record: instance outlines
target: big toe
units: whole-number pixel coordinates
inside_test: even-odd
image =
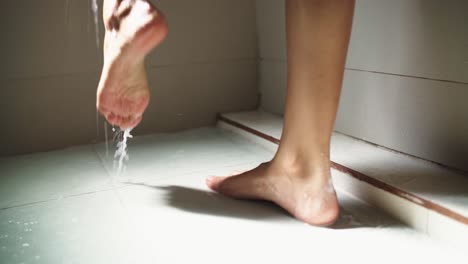
[[[220,184],[228,177],[224,177],[214,176],[206,179],[206,183],[209,188],[215,191],[218,191]]]
[[[247,172],[235,176],[223,177],[211,177],[206,180],[206,183],[208,187],[217,192],[230,197],[242,199],[254,199],[269,200],[268,190],[265,187],[264,180],[258,177],[252,176]]]

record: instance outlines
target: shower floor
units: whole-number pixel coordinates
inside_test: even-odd
[[[226,175],[255,167],[260,163],[272,159],[273,153],[230,132],[214,127],[208,127],[171,134],[162,134],[139,137],[129,140],[129,159],[124,175],[116,176],[113,167],[113,148],[106,149],[106,144],[88,145],[59,151],[4,158],[0,159],[0,263],[204,263],[313,263],[318,259],[327,263],[349,262],[381,263],[417,261],[431,263],[464,258],[461,252],[404,225],[378,210],[338,190],[342,212],[338,221],[332,228],[320,228],[307,225],[291,217],[281,209],[270,203],[229,199],[212,192],[205,186],[205,178],[212,175]]]

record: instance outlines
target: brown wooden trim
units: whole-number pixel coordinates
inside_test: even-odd
[[[443,206],[396,187],[352,169],[338,163],[331,161],[332,167],[337,170],[350,175],[359,180],[367,183],[375,187],[391,193],[408,201],[424,207],[464,224],[468,225],[468,217],[465,216]],[[251,133],[264,139],[276,144],[280,144],[280,140],[274,137],[252,128],[218,114],[218,120],[225,122],[233,126]]]

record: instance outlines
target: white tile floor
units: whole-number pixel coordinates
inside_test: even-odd
[[[357,200],[339,193],[342,210],[338,223],[332,228],[319,228],[306,225],[288,216],[284,211],[269,203],[233,200],[208,191],[203,180],[210,175],[224,175],[251,168],[272,157],[272,153],[235,135],[216,128],[202,128],[175,134],[158,135],[135,138],[129,142],[130,159],[125,176],[116,178],[112,166],[112,154],[106,155],[105,145],[87,146],[54,152],[0,159],[0,264],[19,263],[284,263],[312,263],[318,258],[329,263],[358,260],[362,263],[406,261],[411,260],[429,263],[445,261],[449,258],[462,258],[462,253],[411,229]]]

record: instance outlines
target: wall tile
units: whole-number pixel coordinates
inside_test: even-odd
[[[362,0],[356,2],[356,9],[350,46],[348,56],[347,67],[358,69],[430,78],[463,82],[468,82],[468,22],[466,11],[468,7],[468,2],[461,0],[446,1],[426,0],[407,1],[403,0],[389,1]]]
[[[65,69],[67,73],[81,73],[98,72],[102,69],[103,54],[102,56],[103,34],[104,34],[102,18],[102,5],[101,0],[98,0],[99,4],[99,13],[97,14],[99,39],[97,38],[96,31],[96,26],[94,20],[94,15],[91,8],[91,0],[69,0],[67,7],[67,12],[68,16],[66,26],[65,55]]]
[[[427,1],[423,0],[411,1],[400,0],[396,1],[372,0],[362,0],[356,2],[356,6],[347,64],[347,68],[446,80],[468,82],[468,26],[465,12],[468,8],[468,2],[461,0],[445,2],[434,0]],[[261,59],[280,60],[286,60],[285,11],[285,0],[256,0],[258,33],[259,39],[260,55]]]
[[[263,110],[277,114],[282,114],[284,111],[286,98],[287,84],[287,63],[285,62],[268,60],[262,60],[259,65],[259,88],[261,95],[261,107]]]
[[[162,0],[155,3],[165,14],[169,25],[169,34],[165,42],[148,57],[148,64],[152,66],[158,65],[177,64],[195,62],[207,62],[246,59],[255,59],[257,55],[257,50],[255,20],[255,3],[250,0],[231,1],[227,0],[202,0],[198,1],[186,0]]]
[[[405,77],[347,70],[345,76],[344,86],[335,128],[337,131],[420,157],[463,169],[467,169],[468,145],[468,107],[466,100],[468,93],[468,84],[458,84]]]
[[[257,25],[260,59],[286,60],[287,56],[286,51],[286,37],[285,14],[285,0],[256,0]]]
[[[0,140],[2,147],[0,155],[7,155],[40,151],[50,150],[78,144],[90,143],[95,139],[96,129],[95,91],[97,83],[97,75],[64,76],[19,80],[1,81],[1,85],[3,94],[0,109],[0,117],[3,122]]]
[[[51,75],[56,75],[64,72],[64,64],[65,44],[67,11],[66,7],[67,1],[59,0],[27,1],[8,1],[2,4],[3,14],[0,19],[0,31],[3,32],[2,41],[0,45],[0,55],[4,61],[0,67],[0,78],[5,79],[42,76]]]

